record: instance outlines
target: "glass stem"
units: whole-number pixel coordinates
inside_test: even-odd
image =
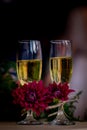
[[[63,105],[65,104],[63,104],[58,108],[58,112],[56,117],[57,123],[58,124],[69,125],[71,125],[76,124],[74,122],[69,120],[65,114],[64,111],[64,106]]]
[[[66,118],[64,114],[63,107],[63,105],[62,105],[58,108],[57,117],[56,118],[60,120],[64,120]]]
[[[32,110],[28,110],[30,111],[27,111],[26,119],[33,120],[34,120],[33,114]]]

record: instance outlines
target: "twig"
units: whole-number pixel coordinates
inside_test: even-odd
[[[53,113],[48,115],[48,117],[49,117],[53,116],[57,114],[57,112],[55,112]]]
[[[55,108],[60,106],[66,103],[71,102],[77,100],[75,99],[69,99],[71,100],[64,101],[59,103],[55,105],[48,106],[46,109],[46,110]]]

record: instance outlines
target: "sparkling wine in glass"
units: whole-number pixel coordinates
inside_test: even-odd
[[[23,84],[26,82],[30,82],[35,80],[38,81],[40,80],[42,71],[42,57],[41,48],[40,41],[36,40],[21,40],[23,41],[19,41],[18,47],[17,58],[16,62],[17,68],[17,72],[18,78],[22,85]]]
[[[54,40],[52,41],[51,42],[51,46],[50,61],[50,73],[52,81],[59,82],[69,82],[71,78],[72,72],[72,46],[71,41],[67,40]]]
[[[36,81],[38,82],[41,78],[42,68],[42,54],[40,41],[36,40],[21,40],[23,41],[19,41],[18,44],[17,53],[16,62],[17,72],[18,80],[20,81],[21,85],[24,85],[24,83]],[[38,125],[42,123],[40,122],[35,119],[34,118],[32,108],[31,110],[27,110],[27,112],[26,116],[24,120],[18,122],[18,124],[33,125],[31,124],[35,125]]]
[[[50,74],[52,82],[60,83],[61,81],[61,83],[68,82],[69,85],[72,74],[72,42],[69,40],[51,40],[51,44],[50,57]],[[66,125],[73,124],[73,122],[72,122],[67,118],[67,114],[65,114],[64,107],[64,103],[62,102],[60,106],[58,108],[57,114],[55,119],[54,120],[50,122],[50,124],[57,125]]]

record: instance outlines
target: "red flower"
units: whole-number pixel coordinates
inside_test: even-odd
[[[47,87],[44,86],[42,80],[38,82],[34,81],[35,82],[29,82],[25,84],[22,87],[18,82],[17,85],[18,85],[17,88],[12,91],[12,95],[14,99],[13,98],[13,103],[15,104],[19,104],[19,105],[27,110],[33,110],[38,115],[43,111],[44,111],[49,104],[50,103],[52,102],[54,98],[56,98],[62,101],[68,100],[69,97],[67,96],[72,92],[74,92],[74,90],[69,88],[69,87],[68,83],[64,82],[66,83],[62,83],[56,84],[58,83],[54,82]]]
[[[53,84],[49,84],[49,90],[52,98],[53,97],[63,101],[66,100],[68,100],[69,97],[67,96],[72,92],[74,92],[74,90],[69,88],[69,84],[67,82],[63,83],[58,83],[58,84],[55,82],[51,83]]]
[[[44,87],[43,84],[43,82],[41,81],[37,82],[36,81],[32,82],[27,82],[29,83],[22,85],[24,86],[20,86],[18,83],[18,87],[12,91],[12,95],[14,98],[13,102],[16,104],[22,105],[20,106],[23,107],[27,110],[31,109],[36,112],[37,115],[41,114],[39,113],[41,112],[48,106],[48,102],[49,104],[52,100],[52,97],[51,99],[48,87]]]

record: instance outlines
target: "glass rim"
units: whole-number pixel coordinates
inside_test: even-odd
[[[38,40],[34,40],[30,39],[32,40],[19,40],[18,43],[27,43],[31,41],[36,41],[41,42]]]
[[[50,43],[54,43],[52,44],[63,42],[67,42],[72,43],[72,40],[66,40],[68,39],[64,40],[51,40]]]

